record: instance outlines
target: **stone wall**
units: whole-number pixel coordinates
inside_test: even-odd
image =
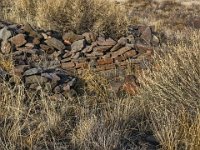
[[[153,53],[153,47],[159,45],[160,41],[153,27],[143,26],[134,26],[130,27],[130,35],[126,37],[122,37],[117,40],[101,35],[97,35],[91,32],[83,33],[82,35],[78,35],[72,32],[63,33],[63,34],[53,31],[46,31],[33,29],[29,24],[23,25],[7,23],[8,22],[0,22],[0,31],[1,53],[6,57],[12,57],[14,65],[14,67],[11,73],[7,71],[1,65],[0,70],[0,75],[2,79],[14,82],[13,75],[20,77],[28,89],[46,88],[51,90],[55,93],[60,93],[71,90],[76,81],[74,74],[80,73],[89,68],[93,69],[94,71],[101,72],[118,68],[125,69],[128,65],[128,63],[139,64],[146,60],[148,61],[151,57]]]

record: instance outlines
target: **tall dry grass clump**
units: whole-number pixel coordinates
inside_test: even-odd
[[[110,35],[117,36],[125,34],[127,27],[129,23],[127,18],[126,11],[122,6],[116,5],[108,0],[17,0],[13,1],[7,1],[6,9],[3,10],[4,18],[16,22],[21,23],[28,22],[39,27],[52,29],[63,30],[73,30],[78,33],[82,33],[86,31],[90,31],[91,30],[100,33],[105,33]]]
[[[171,46],[171,50],[169,54],[164,54],[164,58],[157,58],[157,68],[152,72],[148,71],[141,81],[143,84],[143,88],[140,95],[137,97],[141,100],[144,100],[146,113],[150,120],[152,129],[157,138],[160,142],[163,148],[169,150],[181,149],[190,150],[196,150],[200,148],[200,91],[200,45],[199,40],[200,36],[199,31],[191,31],[189,30],[186,32],[190,34],[183,33],[182,40],[175,46]]]

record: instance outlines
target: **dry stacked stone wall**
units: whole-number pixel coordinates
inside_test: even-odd
[[[91,68],[98,72],[120,68],[124,69],[128,66],[128,62],[135,64],[139,64],[146,60],[150,60],[153,53],[153,47],[159,45],[160,41],[153,27],[145,26],[132,26],[130,29],[130,35],[126,37],[122,37],[117,40],[101,35],[97,35],[91,32],[87,32],[80,35],[73,33],[75,32],[60,33],[53,31],[36,30],[29,24],[21,25],[4,22],[0,22],[0,40],[1,54],[6,57],[12,57],[14,67],[11,72],[7,71],[4,66],[0,66],[0,73],[1,79],[15,82],[12,75],[18,76],[24,82],[25,86],[29,89],[35,90],[44,86],[52,91],[52,93],[62,93],[71,89],[76,82],[76,77],[74,77],[74,73],[81,73],[86,69]]]

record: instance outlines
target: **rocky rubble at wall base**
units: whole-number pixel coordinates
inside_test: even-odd
[[[63,34],[52,31],[35,30],[30,24],[21,25],[4,22],[0,22],[0,30],[1,54],[4,56],[11,56],[14,64],[13,70],[13,74],[19,77],[24,83],[27,89],[36,90],[42,88],[46,88],[54,94],[59,94],[66,93],[72,89],[76,83],[77,78],[73,75],[83,73],[84,70],[89,68],[97,72],[111,71],[118,69],[126,69],[130,63],[142,67],[145,61],[150,61],[153,54],[153,47],[158,46],[161,42],[156,33],[154,27],[145,26],[139,25],[130,27],[130,35],[121,38],[117,40],[90,32],[83,33],[82,35],[78,35],[71,31]],[[125,77],[125,79],[118,89],[121,88],[125,89],[129,93],[134,93],[137,86],[136,82],[129,77]],[[1,66],[0,71],[1,78],[14,82],[10,73]]]

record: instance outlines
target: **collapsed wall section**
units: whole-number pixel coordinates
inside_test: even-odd
[[[13,63],[12,74],[21,78],[27,88],[35,90],[40,86],[46,86],[55,93],[62,93],[71,89],[76,82],[76,78],[73,73],[82,73],[86,69],[90,68],[97,72],[101,72],[118,68],[124,69],[127,68],[129,62],[135,64],[139,64],[146,60],[150,60],[153,53],[153,47],[159,45],[160,41],[153,27],[145,26],[132,26],[130,29],[130,35],[126,37],[122,37],[117,40],[90,32],[83,33],[82,35],[78,35],[73,32],[68,32],[63,34],[53,31],[46,31],[33,29],[29,24],[24,25],[12,24],[5,22],[0,22],[0,33],[1,51],[2,55],[12,57]],[[1,66],[0,71],[1,77],[9,77],[9,81],[14,81],[11,74]]]

